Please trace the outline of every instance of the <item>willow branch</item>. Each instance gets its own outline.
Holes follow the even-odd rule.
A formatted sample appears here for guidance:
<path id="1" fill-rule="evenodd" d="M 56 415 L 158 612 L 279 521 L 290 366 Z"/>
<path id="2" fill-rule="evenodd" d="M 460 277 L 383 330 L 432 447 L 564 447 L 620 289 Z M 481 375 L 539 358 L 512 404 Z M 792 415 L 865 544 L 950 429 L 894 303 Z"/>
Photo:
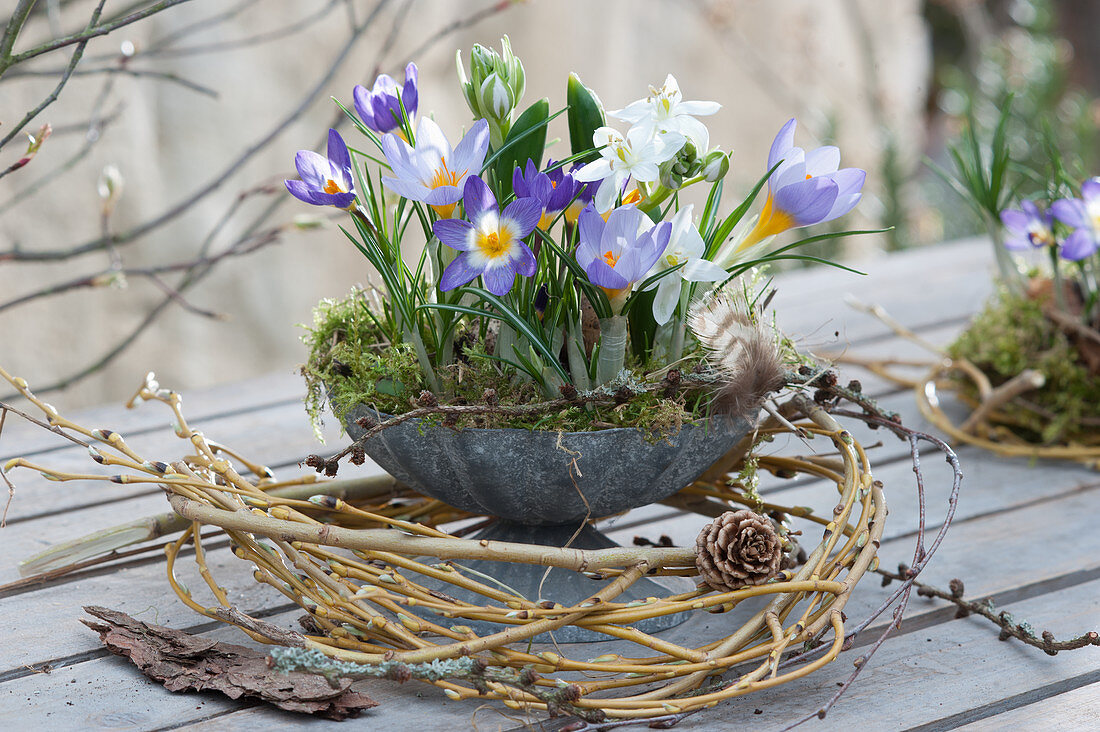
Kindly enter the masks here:
<path id="1" fill-rule="evenodd" d="M 982 399 L 979 405 L 962 424 L 959 429 L 964 432 L 972 433 L 976 427 L 984 421 L 990 413 L 1018 396 L 1042 387 L 1046 381 L 1044 375 L 1037 371 L 1030 369 L 1026 369 L 1008 381 L 991 391 L 987 397 Z"/>
<path id="2" fill-rule="evenodd" d="M 41 55 L 75 44 L 85 45 L 90 39 L 101 36 L 177 5 L 191 1 L 189 0 L 161 0 L 155 4 L 124 17 L 97 25 L 99 13 L 96 13 L 93 23 L 80 32 L 44 43 L 20 54 L 9 55 L 6 60 L 0 54 L 0 76 L 10 67 Z"/>
<path id="3" fill-rule="evenodd" d="M 579 572 L 634 566 L 643 562 L 651 566 L 695 567 L 695 549 L 671 547 L 626 548 L 622 547 L 594 550 L 548 547 L 509 542 L 418 536 L 394 529 L 348 529 L 332 524 L 315 525 L 257 516 L 247 511 L 226 511 L 171 492 L 168 499 L 174 511 L 188 520 L 219 526 L 224 529 L 242 531 L 274 536 L 281 540 L 300 541 L 355 550 L 392 552 L 409 556 L 445 556 L 450 559 L 505 561 L 564 568 Z"/>
<path id="4" fill-rule="evenodd" d="M 371 26 L 377 16 L 388 0 L 380 0 L 364 23 L 354 29 L 320 79 L 300 101 L 298 105 L 258 140 L 248 147 L 207 182 L 182 201 L 155 217 L 124 233 L 102 236 L 71 248 L 36 251 L 14 251 L 0 252 L 0 262 L 5 260 L 22 261 L 57 261 L 104 249 L 111 245 L 123 245 L 133 243 L 146 234 L 170 222 L 189 210 L 197 203 L 216 191 L 249 160 L 262 150 L 300 117 L 327 87 L 349 57 L 351 51 Z"/>
<path id="5" fill-rule="evenodd" d="M 29 122 L 57 99 L 61 91 L 70 79 L 82 57 L 87 41 L 81 41 L 77 45 L 61 78 L 51 93 L 36 107 L 28 112 L 0 141 L 0 148 L 2 148 L 18 135 Z M 93 26 L 98 20 L 106 0 L 100 0 L 92 14 L 89 27 Z M 0 173 L 0 179 L 12 171 L 10 168 Z M 3 60 L 0 58 L 0 74 L 4 72 Z"/>

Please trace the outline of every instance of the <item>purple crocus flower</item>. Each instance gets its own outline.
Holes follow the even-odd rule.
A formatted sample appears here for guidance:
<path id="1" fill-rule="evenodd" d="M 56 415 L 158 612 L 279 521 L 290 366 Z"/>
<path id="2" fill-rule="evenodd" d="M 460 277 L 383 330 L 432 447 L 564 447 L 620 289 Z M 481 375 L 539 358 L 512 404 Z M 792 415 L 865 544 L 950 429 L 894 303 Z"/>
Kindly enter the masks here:
<path id="1" fill-rule="evenodd" d="M 1062 199 L 1052 203 L 1052 211 L 1055 217 L 1064 223 L 1077 228 L 1063 242 L 1060 253 L 1063 258 L 1072 261 L 1079 261 L 1095 253 L 1100 247 L 1100 177 L 1094 177 L 1082 183 L 1081 198 Z"/>
<path id="2" fill-rule="evenodd" d="M 547 231 L 555 218 L 572 203 L 584 185 L 575 180 L 572 175 L 563 171 L 561 167 L 553 168 L 554 161 L 550 161 L 550 171 L 540 172 L 533 161 L 528 159 L 525 171 L 521 171 L 520 166 L 516 167 L 513 176 L 513 189 L 517 198 L 531 197 L 541 201 L 544 210 L 537 227 Z"/>
<path id="3" fill-rule="evenodd" d="M 501 214 L 494 194 L 481 178 L 471 174 L 466 180 L 463 192 L 464 209 L 469 221 L 457 219 L 440 219 L 433 224 L 433 231 L 442 243 L 460 252 L 444 271 L 439 283 L 440 290 L 446 291 L 468 283 L 480 274 L 486 289 L 501 297 L 511 289 L 516 274 L 531 276 L 536 270 L 535 256 L 522 240 L 535 229 L 542 211 L 542 205 L 539 200 L 529 197 L 514 199 Z"/>
<path id="4" fill-rule="evenodd" d="M 352 166 L 348 148 L 337 131 L 330 128 L 326 157 L 309 150 L 299 151 L 295 158 L 295 164 L 301 180 L 285 180 L 285 184 L 289 192 L 297 198 L 309 204 L 321 206 L 333 206 L 343 209 L 349 209 L 354 205 L 355 197 L 352 172 Z"/>
<path id="5" fill-rule="evenodd" d="M 432 206 L 441 217 L 450 217 L 457 203 L 463 196 L 463 187 L 468 176 L 480 172 L 489 144 L 488 122 L 479 119 L 453 149 L 436 123 L 425 116 L 418 123 L 414 148 L 393 133 L 382 136 L 382 149 L 395 177 L 382 177 L 382 183 L 395 193 L 407 199 L 424 202 Z"/>
<path id="6" fill-rule="evenodd" d="M 839 149 L 832 146 L 824 146 L 808 152 L 792 144 L 797 121 L 792 118 L 781 129 L 773 141 L 767 161 L 768 170 L 778 165 L 768 182 L 769 188 L 764 208 L 755 227 L 740 247 L 750 246 L 768 237 L 790 229 L 830 221 L 851 211 L 860 199 L 867 172 L 857 168 L 838 169 L 840 161 Z"/>
<path id="7" fill-rule="evenodd" d="M 387 133 L 401 126 L 403 120 L 402 107 L 410 120 L 415 116 L 418 104 L 418 72 L 415 63 L 409 63 L 405 70 L 405 82 L 399 94 L 395 79 L 386 74 L 378 76 L 370 91 L 361 85 L 356 85 L 353 91 L 354 105 L 361 119 L 367 127 L 381 134 Z"/>
<path id="8" fill-rule="evenodd" d="M 586 207 L 579 216 L 579 239 L 576 252 L 576 260 L 586 272 L 591 282 L 602 288 L 613 301 L 628 292 L 634 283 L 644 278 L 667 247 L 671 233 L 671 224 L 665 221 L 649 229 L 650 219 L 634 205 L 625 205 L 611 210 L 606 222 L 593 206 Z"/>
<path id="9" fill-rule="evenodd" d="M 579 188 L 574 198 L 565 211 L 565 221 L 571 226 L 576 224 L 580 214 L 587 206 L 593 202 L 600 184 L 600 182 L 591 182 L 589 183 L 579 183 Z M 572 175 L 582 168 L 584 164 L 578 163 L 574 163 L 570 170 L 570 175 Z"/>
<path id="10" fill-rule="evenodd" d="M 1017 251 L 1054 246 L 1055 240 L 1052 228 L 1054 214 L 1050 211 L 1043 212 L 1033 201 L 1023 200 L 1020 210 L 1010 209 L 1001 212 L 1000 217 L 1003 224 L 1013 235 L 1004 242 L 1005 249 Z"/>

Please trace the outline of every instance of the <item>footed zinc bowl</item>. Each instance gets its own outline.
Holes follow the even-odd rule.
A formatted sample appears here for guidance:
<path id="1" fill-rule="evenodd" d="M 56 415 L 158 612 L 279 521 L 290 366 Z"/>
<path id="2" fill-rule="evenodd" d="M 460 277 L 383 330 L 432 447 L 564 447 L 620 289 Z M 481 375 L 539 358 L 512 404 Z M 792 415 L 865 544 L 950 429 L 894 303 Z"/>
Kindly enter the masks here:
<path id="1" fill-rule="evenodd" d="M 618 545 L 587 522 L 667 498 L 694 481 L 751 430 L 749 421 L 724 418 L 684 425 L 677 434 L 651 444 L 638 429 L 626 428 L 564 433 L 518 429 L 456 429 L 410 420 L 382 431 L 363 444 L 366 453 L 387 472 L 416 490 L 462 510 L 499 518 L 473 535 L 474 539 L 585 549 L 607 549 Z M 549 599 L 569 607 L 589 597 L 601 586 L 583 574 L 564 569 L 497 561 L 462 561 L 462 566 L 493 579 L 528 599 Z M 677 591 L 689 591 L 692 585 L 681 578 L 643 578 L 617 598 L 626 603 L 669 593 L 668 585 L 680 579 Z M 584 642 L 604 640 L 603 634 L 569 625 L 554 632 L 553 639 L 559 642 Z M 687 620 L 685 612 L 644 619 L 634 626 L 644 632 L 658 632 Z M 387 416 L 361 404 L 346 416 L 347 431 L 355 440 L 365 432 L 355 421 L 365 416 L 377 421 Z M 481 605 L 485 598 L 474 592 L 448 585 L 438 588 L 462 601 Z M 470 620 L 467 624 L 483 634 L 501 630 L 488 621 Z M 534 637 L 535 642 L 549 642 L 549 633 Z"/>
<path id="2" fill-rule="evenodd" d="M 382 468 L 417 491 L 464 510 L 527 525 L 577 525 L 581 520 L 599 518 L 668 498 L 697 478 L 750 430 L 749 422 L 722 417 L 684 425 L 678 433 L 668 438 L 648 443 L 641 431 L 631 427 L 587 432 L 559 432 L 519 429 L 451 428 L 411 420 L 380 432 L 364 444 L 365 451 Z M 365 415 L 376 421 L 387 417 L 361 404 L 346 417 L 348 433 L 356 439 L 365 432 L 355 421 Z"/>

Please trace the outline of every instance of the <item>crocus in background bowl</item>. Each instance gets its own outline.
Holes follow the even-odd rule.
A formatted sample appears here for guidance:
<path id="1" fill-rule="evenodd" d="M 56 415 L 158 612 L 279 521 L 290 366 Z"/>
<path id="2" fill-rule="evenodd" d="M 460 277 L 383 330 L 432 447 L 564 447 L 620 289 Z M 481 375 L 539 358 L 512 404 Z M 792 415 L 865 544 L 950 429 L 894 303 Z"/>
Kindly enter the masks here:
<path id="1" fill-rule="evenodd" d="M 966 420 L 956 425 L 932 398 L 917 399 L 926 415 L 955 439 L 1010 455 L 1078 460 L 1092 466 L 1100 466 L 1100 177 L 1077 180 L 1065 172 L 1082 168 L 1078 161 L 1064 160 L 1052 145 L 1048 164 L 1032 171 L 1024 160 L 1015 160 L 1003 128 L 1011 112 L 1011 102 L 1004 105 L 1001 122 L 989 141 L 972 134 L 953 153 L 957 168 L 957 186 L 988 223 L 999 267 L 995 293 L 947 351 L 948 367 L 934 370 L 927 379 L 951 385 L 969 410 Z"/>
<path id="2" fill-rule="evenodd" d="M 695 479 L 745 437 L 764 398 L 784 384 L 784 369 L 799 358 L 762 313 L 763 266 L 785 259 L 817 259 L 793 251 L 807 240 L 771 247 L 776 235 L 846 214 L 859 200 L 864 172 L 839 168 L 839 151 L 828 146 L 807 153 L 793 146 L 794 120 L 782 127 L 752 192 L 732 205 L 723 198 L 729 154 L 711 145 L 703 117 L 719 112 L 717 102 L 684 100 L 675 76 L 623 108 L 606 114 L 598 97 L 572 73 L 555 112 L 546 98 L 522 108 L 524 67 L 505 38 L 502 53 L 476 45 L 467 68 L 459 55 L 459 86 L 475 119 L 444 127 L 425 115 L 412 64 L 401 87 L 388 76 L 357 90 L 349 120 L 365 138 L 350 150 L 353 184 L 343 185 L 346 145 L 330 143 L 329 168 L 317 163 L 286 186 L 304 202 L 348 209 L 342 233 L 365 256 L 364 285 L 346 297 L 321 302 L 308 333 L 308 406 L 315 419 L 326 401 L 370 457 L 414 488 L 470 512 L 502 518 L 482 534 L 553 545 L 612 545 L 585 522 L 668 497 Z M 515 587 L 564 596 L 590 590 L 572 579 L 540 584 L 543 569 L 534 567 L 527 578 L 508 575 Z M 352 204 L 297 193 L 330 187 L 313 169 L 331 170 L 333 184 L 356 196 Z M 548 127 L 562 123 L 570 149 L 548 149 Z M 679 192 L 698 186 L 707 188 L 706 205 L 681 204 Z M 760 216 L 747 216 L 765 185 L 768 195 Z"/>

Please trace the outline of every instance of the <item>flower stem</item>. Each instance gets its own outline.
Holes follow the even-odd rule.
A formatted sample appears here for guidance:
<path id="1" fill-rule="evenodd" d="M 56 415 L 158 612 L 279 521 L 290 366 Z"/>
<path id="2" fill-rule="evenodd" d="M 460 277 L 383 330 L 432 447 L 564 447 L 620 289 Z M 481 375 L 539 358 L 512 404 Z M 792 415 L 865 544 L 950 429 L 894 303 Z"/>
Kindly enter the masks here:
<path id="1" fill-rule="evenodd" d="M 576 388 L 582 391 L 586 391 L 591 388 L 587 361 L 584 355 L 583 337 L 579 320 L 575 320 L 570 329 L 571 331 L 566 340 L 566 345 L 571 381 Z"/>
<path id="2" fill-rule="evenodd" d="M 677 318 L 673 335 L 672 348 L 669 357 L 670 362 L 678 361 L 682 357 L 684 345 L 686 329 L 686 322 L 688 302 L 691 294 L 691 286 L 686 284 L 681 289 L 679 301 L 679 305 L 677 309 Z"/>
<path id="3" fill-rule="evenodd" d="M 993 243 L 996 261 L 1001 279 L 1010 292 L 1017 294 L 1022 293 L 1022 285 L 1020 281 L 1019 274 L 1004 243 L 1001 223 L 986 213 L 984 217 L 985 224 Z"/>
<path id="4" fill-rule="evenodd" d="M 1061 270 L 1059 266 L 1058 253 L 1056 247 L 1049 247 L 1048 249 L 1051 260 L 1054 295 L 1054 299 L 1057 309 L 1068 314 L 1068 307 L 1065 295 L 1063 280 Z"/>
<path id="5" fill-rule="evenodd" d="M 605 384 L 615 378 L 623 368 L 624 364 L 628 333 L 627 326 L 627 317 L 620 315 L 614 316 L 600 320 L 601 336 L 599 358 L 597 365 L 597 386 Z"/>
<path id="6" fill-rule="evenodd" d="M 402 336 L 403 340 L 413 345 L 422 371 L 432 392 L 439 394 L 440 389 L 440 383 L 431 362 L 415 321 L 411 323 L 405 323 L 399 308 L 394 308 L 394 317 Z"/>

